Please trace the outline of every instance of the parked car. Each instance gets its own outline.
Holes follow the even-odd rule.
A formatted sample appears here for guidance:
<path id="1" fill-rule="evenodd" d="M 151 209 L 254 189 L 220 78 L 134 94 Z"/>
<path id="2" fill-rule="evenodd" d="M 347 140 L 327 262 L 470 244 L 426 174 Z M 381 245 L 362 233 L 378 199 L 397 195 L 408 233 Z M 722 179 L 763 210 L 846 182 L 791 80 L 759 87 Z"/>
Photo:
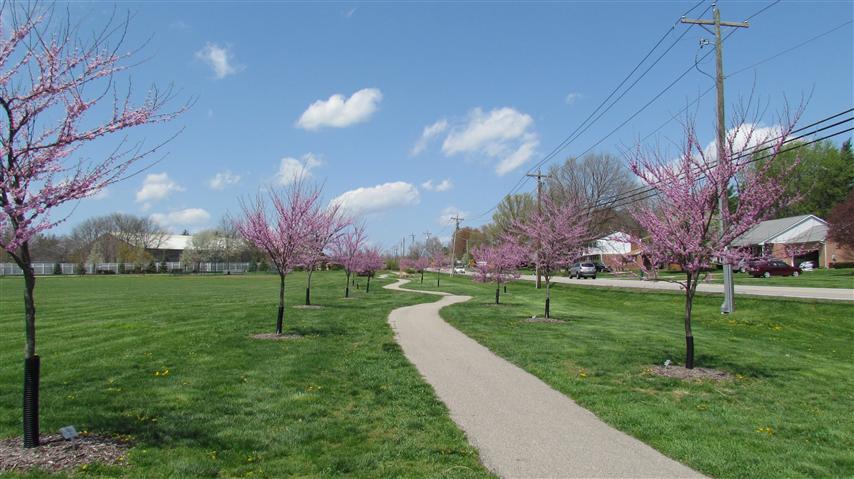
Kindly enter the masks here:
<path id="1" fill-rule="evenodd" d="M 595 262 L 594 264 L 597 270 L 597 272 L 611 272 L 611 268 L 604 264 L 600 262 Z"/>
<path id="2" fill-rule="evenodd" d="M 596 279 L 597 271 L 596 264 L 589 262 L 582 263 L 576 263 L 571 266 L 569 270 L 569 275 L 571 278 L 574 277 L 579 279 L 584 278 L 589 278 Z"/>
<path id="3" fill-rule="evenodd" d="M 799 264 L 799 266 L 801 270 L 805 272 L 809 271 L 813 271 L 815 267 L 815 265 L 813 261 L 805 261 Z"/>
<path id="4" fill-rule="evenodd" d="M 466 272 L 466 271 L 465 267 L 461 266 L 455 266 L 453 271 L 455 275 L 456 274 L 465 274 Z"/>
<path id="5" fill-rule="evenodd" d="M 751 262 L 748 266 L 748 273 L 755 277 L 786 276 L 798 276 L 803 272 L 800 268 L 791 266 L 780 260 L 770 260 L 768 261 Z"/>

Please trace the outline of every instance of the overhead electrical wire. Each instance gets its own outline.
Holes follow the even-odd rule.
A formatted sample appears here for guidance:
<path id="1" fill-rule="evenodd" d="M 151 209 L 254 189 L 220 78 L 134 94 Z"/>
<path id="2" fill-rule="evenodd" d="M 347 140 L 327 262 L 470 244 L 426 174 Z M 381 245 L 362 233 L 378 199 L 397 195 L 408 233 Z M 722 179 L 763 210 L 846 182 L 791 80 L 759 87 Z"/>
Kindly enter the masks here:
<path id="1" fill-rule="evenodd" d="M 640 66 L 675 28 L 675 24 L 664 35 L 632 71 L 608 96 L 575 130 L 547 155 L 523 175 L 510 192 L 502 197 L 502 202 L 504 197 L 514 194 L 517 191 L 526 183 L 529 177 L 528 174 L 535 169 L 540 167 L 553 158 L 581 134 L 575 135 L 583 127 L 585 132 L 593 122 L 585 127 L 584 126 L 619 89 L 639 68 Z M 694 64 L 687 69 L 643 106 L 606 135 L 578 156 L 581 157 L 603 142 L 609 137 L 624 126 L 656 101 L 686 76 L 690 71 L 694 69 Z M 759 15 L 780 2 L 780 0 L 775 0 L 751 15 L 745 20 L 749 20 Z M 500 203 L 500 200 L 496 205 L 477 216 L 474 218 L 480 218 L 488 214 L 496 209 Z M 669 51 L 684 35 L 693 25 L 689 25 L 688 29 L 669 47 L 665 53 Z M 696 9 L 702 2 L 696 4 L 684 14 L 680 18 L 687 16 L 690 12 Z M 722 40 L 723 43 L 737 30 L 731 30 Z M 634 86 L 651 68 L 646 70 L 642 76 L 637 79 L 631 86 Z M 698 60 L 701 61 L 713 52 L 710 51 Z M 711 6 L 706 8 L 701 14 L 701 16 L 707 12 Z M 818 38 L 823 35 L 820 35 L 804 43 L 811 41 Z M 656 64 L 664 56 L 662 55 L 656 60 Z M 603 115 L 598 115 L 594 121 L 598 120 Z M 709 92 L 711 90 L 706 90 L 701 97 Z M 616 100 L 623 97 L 628 90 Z M 761 61 L 764 62 L 770 60 L 768 59 Z M 800 45 L 791 48 L 798 48 Z M 836 28 L 841 28 L 843 25 Z"/>

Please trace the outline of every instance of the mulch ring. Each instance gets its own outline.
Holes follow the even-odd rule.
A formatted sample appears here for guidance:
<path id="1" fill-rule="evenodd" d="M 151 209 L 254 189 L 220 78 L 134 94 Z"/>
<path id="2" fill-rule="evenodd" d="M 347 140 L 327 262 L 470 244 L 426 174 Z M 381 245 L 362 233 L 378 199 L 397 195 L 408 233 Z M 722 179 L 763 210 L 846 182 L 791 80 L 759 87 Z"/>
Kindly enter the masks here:
<path id="1" fill-rule="evenodd" d="M 250 337 L 254 339 L 269 340 L 274 340 L 278 341 L 303 339 L 303 336 L 298 334 L 286 334 L 278 335 L 274 333 L 264 333 L 262 334 L 256 334 Z"/>
<path id="2" fill-rule="evenodd" d="M 544 323 L 561 324 L 567 322 L 562 320 L 554 318 L 550 318 L 538 317 L 530 317 L 524 318 L 524 321 L 531 323 Z"/>
<path id="3" fill-rule="evenodd" d="M 22 438 L 17 437 L 0 440 L 0 473 L 14 471 L 25 471 L 36 468 L 51 472 L 78 468 L 87 464 L 98 463 L 112 465 L 124 465 L 129 448 L 129 444 L 114 438 L 95 435 L 82 435 L 73 441 L 66 441 L 59 434 L 41 436 L 41 445 L 36 448 L 23 448 Z"/>
<path id="4" fill-rule="evenodd" d="M 650 373 L 661 376 L 685 380 L 692 380 L 696 379 L 701 380 L 721 381 L 734 379 L 733 375 L 727 372 L 719 370 L 706 368 L 699 368 L 687 369 L 681 366 L 672 365 L 668 366 L 656 366 L 650 369 Z"/>

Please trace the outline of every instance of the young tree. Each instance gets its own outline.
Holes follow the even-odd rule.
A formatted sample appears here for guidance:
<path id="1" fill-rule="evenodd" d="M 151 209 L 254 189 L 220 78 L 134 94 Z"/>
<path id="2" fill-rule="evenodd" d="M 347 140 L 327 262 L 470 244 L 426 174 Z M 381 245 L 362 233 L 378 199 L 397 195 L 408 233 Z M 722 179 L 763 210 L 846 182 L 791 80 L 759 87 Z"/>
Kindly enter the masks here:
<path id="1" fill-rule="evenodd" d="M 546 284 L 545 318 L 550 318 L 550 278 L 562 268 L 570 264 L 583 253 L 585 245 L 589 238 L 589 217 L 574 198 L 565 198 L 560 204 L 547 195 L 542 198 L 542 209 L 531 213 L 527 221 L 516 222 L 516 234 L 512 240 L 536 262 Z"/>
<path id="2" fill-rule="evenodd" d="M 420 274 L 420 283 L 423 284 L 424 278 L 424 273 L 426 269 L 430 266 L 430 258 L 424 254 L 420 254 L 416 259 L 412 260 L 411 264 L 413 269 Z"/>
<path id="3" fill-rule="evenodd" d="M 474 279 L 479 282 L 492 282 L 496 284 L 495 303 L 499 304 L 501 287 L 511 280 L 520 277 L 517 268 L 525 259 L 525 252 L 519 245 L 512 241 L 505 241 L 495 246 L 480 246 L 473 249 L 472 253 L 476 262 L 475 266 L 477 271 Z"/>
<path id="4" fill-rule="evenodd" d="M 447 263 L 448 259 L 444 252 L 441 248 L 437 248 L 432 251 L 430 258 L 430 265 L 436 269 L 437 287 L 441 286 L 440 285 L 440 274 L 442 267 Z"/>
<path id="5" fill-rule="evenodd" d="M 678 264 L 685 273 L 686 281 L 678 281 L 685 291 L 684 323 L 686 342 L 686 369 L 694 367 L 694 345 L 691 324 L 693 302 L 700 274 L 721 259 L 735 265 L 749 253 L 730 246 L 734 241 L 785 203 L 785 185 L 779 181 L 778 174 L 783 175 L 789 170 L 783 169 L 771 175 L 774 160 L 794 126 L 795 121 L 782 121 L 778 129 L 764 132 L 757 130 L 756 123 L 737 122 L 738 126 L 727 133 L 724 157 L 720 159 L 703 146 L 697 137 L 693 122 L 685 123 L 685 138 L 679 158 L 675 160 L 668 154 L 644 150 L 640 146 L 630 153 L 630 169 L 657 194 L 657 201 L 637 206 L 633 216 L 648 233 L 647 237 L 631 239 L 651 264 Z M 721 229 L 717 200 L 730 189 L 737 195 L 734 211 L 724 208 L 723 215 L 725 227 Z M 756 168 L 750 162 L 757 145 L 765 145 L 768 160 Z"/>
<path id="6" fill-rule="evenodd" d="M 318 207 L 312 214 L 315 224 L 310 233 L 301 252 L 301 265 L 305 268 L 307 275 L 305 298 L 305 305 L 311 305 L 311 282 L 313 273 L 326 258 L 327 251 L 330 247 L 350 224 L 350 220 L 343 215 L 339 205 L 334 203 L 325 208 Z"/>
<path id="7" fill-rule="evenodd" d="M 375 247 L 367 247 L 358 253 L 357 270 L 359 274 L 363 274 L 367 276 L 366 292 L 369 292 L 370 288 L 370 282 L 375 273 L 380 270 L 385 266 L 381 251 Z"/>
<path id="8" fill-rule="evenodd" d="M 340 235 L 332 242 L 331 249 L 331 257 L 334 262 L 341 265 L 344 269 L 346 274 L 346 281 L 345 298 L 349 298 L 351 274 L 357 270 L 359 260 L 358 253 L 366 241 L 364 224 L 351 224 L 347 231 Z"/>
<path id="9" fill-rule="evenodd" d="M 95 160 L 76 158 L 75 153 L 84 145 L 114 133 L 138 126 L 168 121 L 181 112 L 163 113 L 164 105 L 172 97 L 153 88 L 139 106 L 134 106 L 130 92 L 123 98 L 116 96 L 106 111 L 103 106 L 118 76 L 130 67 L 126 62 L 134 53 L 118 54 L 120 45 L 112 45 L 111 32 L 122 31 L 128 25 L 110 25 L 85 43 L 72 24 L 59 25 L 50 23 L 50 10 L 35 4 L 22 6 L 14 2 L 4 2 L 0 8 L 3 19 L 0 36 L 0 144 L 0 231 L 10 230 L 11 234 L 0 239 L 0 245 L 24 272 L 24 290 L 25 322 L 24 447 L 39 446 L 38 400 L 40 360 L 36 352 L 35 278 L 29 246 L 30 239 L 65 220 L 51 217 L 51 213 L 67 203 L 92 196 L 107 186 L 124 178 L 129 167 L 154 150 L 120 144 L 112 153 Z"/>
<path id="10" fill-rule="evenodd" d="M 313 213 L 317 211 L 320 195 L 320 189 L 309 189 L 301 180 L 295 182 L 284 191 L 270 191 L 269 200 L 272 206 L 272 213 L 268 214 L 267 207 L 262 197 L 258 196 L 252 204 L 242 203 L 243 217 L 234 224 L 245 240 L 264 252 L 273 264 L 280 279 L 279 299 L 275 335 L 281 335 L 283 331 L 285 284 L 286 276 L 300 261 L 307 239 L 313 236 L 316 225 Z"/>

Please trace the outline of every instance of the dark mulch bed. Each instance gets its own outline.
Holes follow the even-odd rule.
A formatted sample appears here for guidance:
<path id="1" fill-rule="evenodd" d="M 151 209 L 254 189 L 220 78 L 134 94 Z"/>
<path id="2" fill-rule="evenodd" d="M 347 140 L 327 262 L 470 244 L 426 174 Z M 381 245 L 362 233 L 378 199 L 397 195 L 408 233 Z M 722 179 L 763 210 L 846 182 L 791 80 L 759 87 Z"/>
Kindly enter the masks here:
<path id="1" fill-rule="evenodd" d="M 302 339 L 304 336 L 297 334 L 287 334 L 277 335 L 274 333 L 264 333 L 262 334 L 258 334 L 251 336 L 253 339 L 270 340 L 275 340 L 279 341 L 284 340 L 291 340 Z"/>
<path id="2" fill-rule="evenodd" d="M 561 324 L 567 322 L 556 318 L 532 317 L 523 319 L 527 322 L 532 323 L 544 323 Z"/>
<path id="3" fill-rule="evenodd" d="M 82 435 L 73 441 L 66 441 L 59 434 L 42 436 L 40 446 L 36 448 L 23 449 L 22 438 L 18 437 L 0 440 L 0 473 L 14 471 L 25 471 L 36 468 L 48 471 L 56 471 L 74 469 L 86 464 L 98 463 L 114 465 L 123 465 L 130 445 L 125 442 L 112 438 L 95 435 Z"/>
<path id="4" fill-rule="evenodd" d="M 727 372 L 708 368 L 699 368 L 687 369 L 681 366 L 671 365 L 666 367 L 662 366 L 656 366 L 650 369 L 652 373 L 661 376 L 686 380 L 692 380 L 697 379 L 702 380 L 721 381 L 734 379 L 733 375 Z"/>

